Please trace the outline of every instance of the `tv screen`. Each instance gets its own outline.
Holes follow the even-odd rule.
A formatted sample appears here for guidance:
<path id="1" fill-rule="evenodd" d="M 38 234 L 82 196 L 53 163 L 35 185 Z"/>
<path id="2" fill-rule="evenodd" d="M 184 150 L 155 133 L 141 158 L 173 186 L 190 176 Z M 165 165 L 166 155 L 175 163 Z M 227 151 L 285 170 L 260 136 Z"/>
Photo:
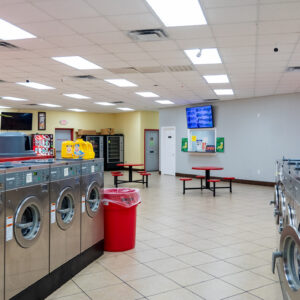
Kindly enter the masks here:
<path id="1" fill-rule="evenodd" d="M 6 112 L 2 112 L 1 115 L 1 130 L 32 130 L 32 113 L 18 113 Z"/>
<path id="2" fill-rule="evenodd" d="M 208 106 L 194 107 L 186 108 L 187 126 L 189 129 L 200 128 L 212 128 L 214 127 L 213 116 L 213 110 L 211 105 L 206 105 Z"/>

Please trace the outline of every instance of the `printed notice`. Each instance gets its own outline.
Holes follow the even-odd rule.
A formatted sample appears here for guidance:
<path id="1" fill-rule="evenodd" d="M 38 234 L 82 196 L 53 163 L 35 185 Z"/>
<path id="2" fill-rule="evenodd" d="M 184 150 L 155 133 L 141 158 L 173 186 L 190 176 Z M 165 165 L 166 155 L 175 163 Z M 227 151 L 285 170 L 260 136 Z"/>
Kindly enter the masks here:
<path id="1" fill-rule="evenodd" d="M 192 136 L 191 138 L 192 142 L 196 142 L 197 138 L 197 136 Z"/>
<path id="2" fill-rule="evenodd" d="M 69 169 L 68 168 L 64 168 L 64 174 L 65 178 L 67 176 L 69 176 Z"/>
<path id="3" fill-rule="evenodd" d="M 6 241 L 9 241 L 13 239 L 13 216 L 10 216 L 6 218 Z"/>
<path id="4" fill-rule="evenodd" d="M 91 167 L 91 172 L 94 173 L 95 171 L 95 166 L 93 164 Z"/>
<path id="5" fill-rule="evenodd" d="M 33 173 L 27 173 L 26 176 L 26 183 L 31 183 L 32 181 L 32 177 L 33 179 L 32 174 Z"/>
<path id="6" fill-rule="evenodd" d="M 51 224 L 55 223 L 56 221 L 56 205 L 55 203 L 51 203 Z"/>
<path id="7" fill-rule="evenodd" d="M 82 196 L 82 202 L 81 200 L 82 208 L 82 213 L 85 213 L 85 196 Z"/>

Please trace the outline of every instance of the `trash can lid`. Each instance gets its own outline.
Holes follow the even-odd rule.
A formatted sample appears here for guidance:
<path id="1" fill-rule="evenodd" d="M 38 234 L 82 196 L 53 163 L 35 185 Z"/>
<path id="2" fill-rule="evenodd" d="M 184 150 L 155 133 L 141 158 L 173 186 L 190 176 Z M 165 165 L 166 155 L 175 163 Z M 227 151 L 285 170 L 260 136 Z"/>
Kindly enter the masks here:
<path id="1" fill-rule="evenodd" d="M 109 203 L 113 203 L 118 205 L 121 206 L 129 208 L 138 204 L 141 202 L 140 193 L 139 189 L 127 188 L 107 188 L 109 189 L 104 189 L 103 201 L 108 204 Z"/>

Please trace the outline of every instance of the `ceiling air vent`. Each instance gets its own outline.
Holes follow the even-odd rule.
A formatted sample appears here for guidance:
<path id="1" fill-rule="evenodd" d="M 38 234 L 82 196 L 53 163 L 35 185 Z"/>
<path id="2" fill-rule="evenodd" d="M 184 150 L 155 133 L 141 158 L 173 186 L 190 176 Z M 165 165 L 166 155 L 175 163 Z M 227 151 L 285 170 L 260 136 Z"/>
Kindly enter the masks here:
<path id="1" fill-rule="evenodd" d="M 287 70 L 289 72 L 300 71 L 300 66 L 291 66 L 293 67 L 288 67 Z"/>
<path id="2" fill-rule="evenodd" d="M 6 81 L 0 79 L 0 83 L 5 83 Z"/>
<path id="3" fill-rule="evenodd" d="M 92 80 L 97 79 L 95 76 L 91 75 L 75 75 L 77 76 L 72 76 L 73 78 L 80 79 L 87 79 Z"/>
<path id="4" fill-rule="evenodd" d="M 163 29 L 145 29 L 143 30 L 139 30 L 129 31 L 128 34 L 129 37 L 134 40 L 141 41 L 158 41 L 163 40 L 167 38 L 167 34 L 165 33 Z"/>
<path id="5" fill-rule="evenodd" d="M 171 72 L 183 72 L 192 71 L 194 70 L 193 66 L 189 65 L 180 65 L 176 66 L 167 66 L 165 67 L 166 71 Z"/>
<path id="6" fill-rule="evenodd" d="M 3 47 L 11 49 L 18 49 L 20 48 L 10 43 L 2 41 L 0 41 L 0 47 Z"/>
<path id="7" fill-rule="evenodd" d="M 219 99 L 203 99 L 202 102 L 210 102 L 219 101 Z"/>
<path id="8" fill-rule="evenodd" d="M 116 102 L 112 102 L 110 103 L 119 104 L 124 103 L 124 101 L 114 101 Z"/>
<path id="9" fill-rule="evenodd" d="M 30 104 L 26 104 L 24 105 L 31 106 L 38 106 L 38 104 L 32 103 Z"/>

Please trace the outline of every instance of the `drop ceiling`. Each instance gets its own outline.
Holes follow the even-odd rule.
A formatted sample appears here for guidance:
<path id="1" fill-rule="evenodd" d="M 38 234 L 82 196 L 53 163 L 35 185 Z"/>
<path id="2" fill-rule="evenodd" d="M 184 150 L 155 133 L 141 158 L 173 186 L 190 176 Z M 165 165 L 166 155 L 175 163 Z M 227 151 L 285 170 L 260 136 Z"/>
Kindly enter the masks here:
<path id="1" fill-rule="evenodd" d="M 0 105 L 22 109 L 35 107 L 27 104 L 51 103 L 63 106 L 59 110 L 75 108 L 93 112 L 122 112 L 116 107 L 128 107 L 137 110 L 156 110 L 165 106 L 154 100 L 172 100 L 177 106 L 198 103 L 205 99 L 232 100 L 270 95 L 300 92 L 300 72 L 286 72 L 287 67 L 300 65 L 300 0 L 199 0 L 207 21 L 207 25 L 179 27 L 166 27 L 144 0 L 1 0 L 0 18 L 17 26 L 36 36 L 35 39 L 14 40 L 8 41 L 19 49 L 0 47 L 0 95 L 28 99 L 25 103 L 0 99 Z M 193 65 L 183 51 L 195 48 L 217 48 L 223 64 L 201 65 Z M 169 37 L 161 41 L 134 41 L 128 37 L 128 30 L 162 28 Z M 50 58 L 60 56 L 80 56 L 104 68 L 93 70 L 78 70 Z M 27 80 L 40 83 L 57 88 L 53 90 L 37 90 L 14 84 Z M 227 73 L 230 83 L 207 83 L 202 75 L 221 75 Z M 121 88 L 104 81 L 104 79 L 120 79 L 127 79 L 139 87 Z M 213 89 L 233 89 L 234 95 L 216 96 Z M 143 98 L 135 92 L 153 92 L 161 98 Z M 78 94 L 90 97 L 89 99 L 77 99 L 66 97 L 62 94 Z M 124 101 L 116 106 L 100 106 L 94 102 L 115 102 Z M 91 74 L 92 79 L 77 77 Z M 57 108 L 48 108 L 40 106 L 40 110 Z M 272 51 L 276 46 L 279 52 Z"/>

